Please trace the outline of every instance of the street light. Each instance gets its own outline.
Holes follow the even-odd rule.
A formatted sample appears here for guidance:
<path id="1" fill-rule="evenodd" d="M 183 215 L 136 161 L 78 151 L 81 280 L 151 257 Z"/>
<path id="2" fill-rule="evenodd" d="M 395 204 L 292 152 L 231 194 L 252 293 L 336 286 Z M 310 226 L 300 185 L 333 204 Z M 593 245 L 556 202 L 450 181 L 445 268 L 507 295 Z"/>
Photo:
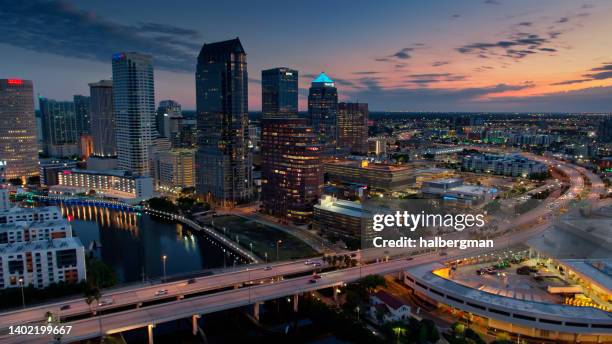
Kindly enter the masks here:
<path id="1" fill-rule="evenodd" d="M 276 260 L 278 263 L 279 259 L 279 244 L 283 243 L 282 242 L 282 240 L 278 240 L 276 243 Z"/>
<path id="2" fill-rule="evenodd" d="M 163 255 L 162 257 L 163 267 L 163 279 L 165 283 L 166 280 L 166 265 L 167 255 Z"/>
<path id="3" fill-rule="evenodd" d="M 18 281 L 21 288 L 22 303 L 22 307 L 25 308 L 25 304 L 24 287 L 24 282 L 23 278 L 19 278 L 19 280 Z"/>
<path id="4" fill-rule="evenodd" d="M 252 242 L 249 244 L 250 248 L 251 254 L 253 254 L 253 243 Z"/>
<path id="5" fill-rule="evenodd" d="M 269 253 L 265 252 L 265 261 L 266 265 L 268 261 L 268 254 Z"/>

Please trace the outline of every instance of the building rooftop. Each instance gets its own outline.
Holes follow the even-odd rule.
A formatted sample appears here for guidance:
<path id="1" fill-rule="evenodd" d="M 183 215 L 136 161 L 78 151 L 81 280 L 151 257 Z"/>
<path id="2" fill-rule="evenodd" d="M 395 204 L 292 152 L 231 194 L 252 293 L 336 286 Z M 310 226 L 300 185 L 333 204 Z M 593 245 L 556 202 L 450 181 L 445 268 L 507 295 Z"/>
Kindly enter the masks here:
<path id="1" fill-rule="evenodd" d="M 58 207 L 54 206 L 43 206 L 41 207 L 31 208 L 17 207 L 13 207 L 7 210 L 1 211 L 0 210 L 0 215 L 4 215 L 9 214 L 14 215 L 30 213 L 56 212 L 59 213 L 60 211 Z"/>
<path id="2" fill-rule="evenodd" d="M 323 72 L 322 72 L 311 82 L 316 83 L 334 83 L 334 81 L 330 78 Z"/>
<path id="3" fill-rule="evenodd" d="M 589 279 L 604 289 L 608 289 L 608 292 L 612 292 L 612 258 L 606 259 L 563 259 L 559 261 L 581 275 L 585 278 Z"/>
<path id="4" fill-rule="evenodd" d="M 468 194 L 479 195 L 487 193 L 494 193 L 496 189 L 492 189 L 487 187 L 474 185 L 462 185 L 460 186 L 454 187 L 449 190 L 451 192 L 455 193 Z"/>
<path id="5" fill-rule="evenodd" d="M 379 290 L 373 295 L 376 297 L 386 304 L 388 306 L 396 310 L 406 304 L 400 300 L 399 299 L 383 290 Z"/>
<path id="6" fill-rule="evenodd" d="M 408 166 L 387 164 L 379 163 L 369 163 L 369 162 L 365 164 L 361 161 L 357 160 L 333 160 L 324 163 L 330 165 L 338 165 L 351 167 L 364 169 L 368 170 L 385 171 L 395 172 L 400 171 L 410 171 L 413 169 Z"/>
<path id="7" fill-rule="evenodd" d="M 612 314 L 605 311 L 590 307 L 580 307 L 517 299 L 510 297 L 498 295 L 471 288 L 433 274 L 432 271 L 446 267 L 440 263 L 430 263 L 407 269 L 409 274 L 431 286 L 437 290 L 444 291 L 457 295 L 461 295 L 464 300 L 471 300 L 522 312 L 529 313 L 544 317 L 554 315 L 577 319 L 589 319 L 601 321 L 612 321 Z"/>
<path id="8" fill-rule="evenodd" d="M 123 170 L 96 170 L 74 169 L 64 171 L 64 174 L 76 173 L 81 174 L 96 175 L 100 175 L 113 176 L 127 178 L 135 179 L 142 178 L 150 178 L 131 174 L 129 171 Z"/>
<path id="9" fill-rule="evenodd" d="M 370 217 L 370 212 L 364 209 L 363 205 L 360 203 L 349 201 L 343 200 L 339 200 L 335 198 L 328 195 L 323 195 L 320 200 L 314 207 L 325 210 L 333 212 L 342 214 L 347 216 L 358 217 Z"/>
<path id="10" fill-rule="evenodd" d="M 453 184 L 459 182 L 463 182 L 463 180 L 459 178 L 445 178 L 443 179 L 437 179 L 429 181 L 428 181 L 425 183 L 432 184 Z"/>
<path id="11" fill-rule="evenodd" d="M 0 244 L 0 254 L 13 254 L 22 253 L 28 251 L 52 250 L 67 249 L 72 249 L 76 248 L 83 247 L 83 245 L 79 238 L 73 237 L 64 238 L 49 240 L 37 241 L 18 243 Z"/>
<path id="12" fill-rule="evenodd" d="M 24 227 L 29 228 L 35 228 L 50 227 L 63 226 L 70 227 L 69 222 L 65 219 L 61 219 L 28 223 L 28 221 L 17 221 L 14 223 L 0 224 L 0 232 L 7 231 L 11 230 L 15 228 L 20 228 Z"/>

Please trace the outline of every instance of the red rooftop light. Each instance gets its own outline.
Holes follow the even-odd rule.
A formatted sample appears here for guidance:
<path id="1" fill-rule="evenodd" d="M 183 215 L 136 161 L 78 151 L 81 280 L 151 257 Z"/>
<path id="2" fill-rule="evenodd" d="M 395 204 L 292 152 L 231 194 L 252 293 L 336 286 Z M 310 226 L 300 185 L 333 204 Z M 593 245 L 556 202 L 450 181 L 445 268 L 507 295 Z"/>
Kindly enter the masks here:
<path id="1" fill-rule="evenodd" d="M 19 79 L 8 79 L 8 84 L 11 85 L 19 85 L 23 84 L 23 80 Z"/>

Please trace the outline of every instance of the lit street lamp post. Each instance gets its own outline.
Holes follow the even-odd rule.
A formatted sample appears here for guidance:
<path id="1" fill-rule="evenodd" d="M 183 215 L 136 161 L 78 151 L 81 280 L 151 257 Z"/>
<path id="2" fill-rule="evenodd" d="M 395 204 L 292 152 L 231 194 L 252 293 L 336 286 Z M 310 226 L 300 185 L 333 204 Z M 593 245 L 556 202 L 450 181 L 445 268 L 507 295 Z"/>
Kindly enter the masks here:
<path id="1" fill-rule="evenodd" d="M 283 243 L 281 242 L 283 241 L 279 240 L 276 243 L 276 260 L 278 263 L 279 259 L 279 244 Z"/>
<path id="2" fill-rule="evenodd" d="M 265 261 L 266 265 L 268 261 L 268 254 L 269 253 L 265 252 Z"/>
<path id="3" fill-rule="evenodd" d="M 250 246 L 250 251 L 252 255 L 253 253 L 253 243 L 252 242 L 248 245 Z"/>
<path id="4" fill-rule="evenodd" d="M 22 303 L 22 307 L 25 308 L 25 304 L 24 287 L 24 282 L 23 278 L 19 278 L 19 284 L 21 288 Z"/>
<path id="5" fill-rule="evenodd" d="M 163 267 L 163 280 L 165 283 L 166 279 L 166 265 L 167 255 L 163 255 L 162 257 Z"/>

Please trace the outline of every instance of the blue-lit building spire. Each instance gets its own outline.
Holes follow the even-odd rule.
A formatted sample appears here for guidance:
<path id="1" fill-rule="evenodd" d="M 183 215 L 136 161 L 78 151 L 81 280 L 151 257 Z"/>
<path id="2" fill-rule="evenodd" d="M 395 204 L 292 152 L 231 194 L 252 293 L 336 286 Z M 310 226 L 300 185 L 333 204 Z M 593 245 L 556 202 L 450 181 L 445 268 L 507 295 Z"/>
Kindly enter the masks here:
<path id="1" fill-rule="evenodd" d="M 332 84 L 335 82 L 324 73 L 326 72 L 322 72 L 311 82 L 314 83 L 321 83 Z"/>

